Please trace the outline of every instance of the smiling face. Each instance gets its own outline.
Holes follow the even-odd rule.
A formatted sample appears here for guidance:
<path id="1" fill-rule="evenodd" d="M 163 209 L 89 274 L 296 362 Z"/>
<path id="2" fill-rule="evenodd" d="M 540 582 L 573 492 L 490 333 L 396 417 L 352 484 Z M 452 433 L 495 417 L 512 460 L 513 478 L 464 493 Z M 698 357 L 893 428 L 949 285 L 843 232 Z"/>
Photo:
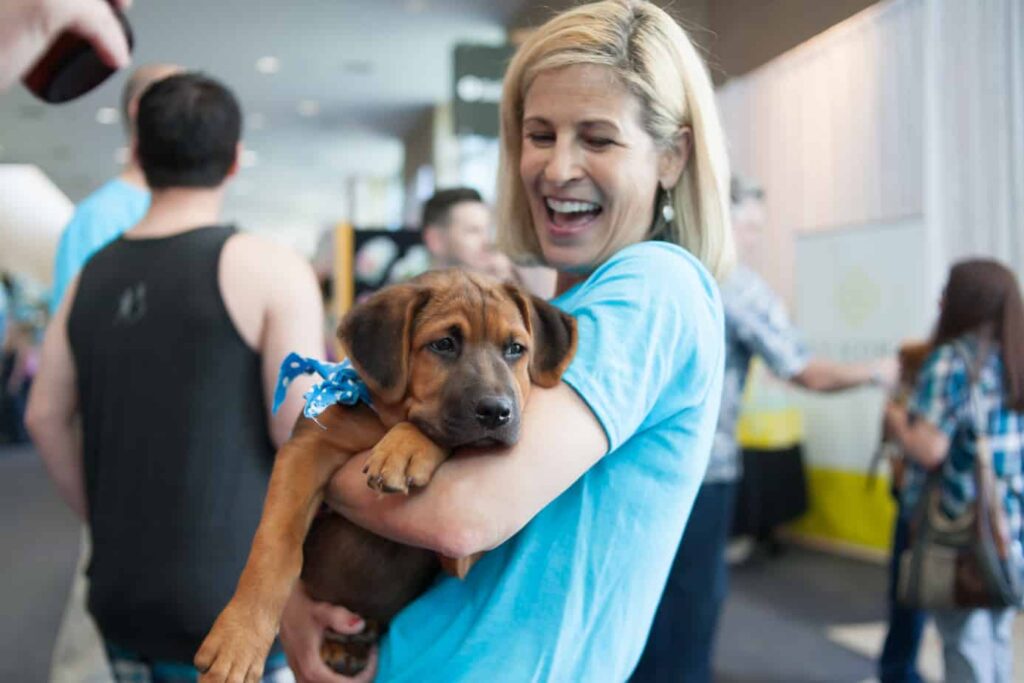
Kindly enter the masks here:
<path id="1" fill-rule="evenodd" d="M 545 262 L 561 270 L 588 272 L 620 249 L 645 238 L 653 223 L 657 186 L 673 187 L 682 169 L 677 149 L 661 150 L 643 127 L 641 103 L 608 68 L 594 65 L 576 65 L 539 73 L 525 94 L 522 130 L 523 137 L 519 171 Z"/>

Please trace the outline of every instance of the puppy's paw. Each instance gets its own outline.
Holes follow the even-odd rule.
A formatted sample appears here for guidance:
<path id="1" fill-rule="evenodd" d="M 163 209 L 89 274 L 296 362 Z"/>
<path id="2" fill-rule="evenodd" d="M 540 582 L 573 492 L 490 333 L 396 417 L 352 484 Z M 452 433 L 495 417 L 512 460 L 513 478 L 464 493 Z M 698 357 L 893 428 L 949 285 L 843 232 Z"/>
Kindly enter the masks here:
<path id="1" fill-rule="evenodd" d="M 375 447 L 363 470 L 367 477 L 367 482 L 370 487 L 381 492 L 392 493 L 408 493 L 410 487 L 427 485 L 434 472 L 447 456 L 447 452 L 440 448 L 410 424 L 407 430 L 400 425 L 392 429 Z"/>
<path id="2" fill-rule="evenodd" d="M 260 683 L 265 661 L 274 637 L 273 629 L 258 626 L 259 619 L 241 616 L 230 604 L 220 615 L 195 656 L 193 663 L 200 672 L 200 683 Z"/>

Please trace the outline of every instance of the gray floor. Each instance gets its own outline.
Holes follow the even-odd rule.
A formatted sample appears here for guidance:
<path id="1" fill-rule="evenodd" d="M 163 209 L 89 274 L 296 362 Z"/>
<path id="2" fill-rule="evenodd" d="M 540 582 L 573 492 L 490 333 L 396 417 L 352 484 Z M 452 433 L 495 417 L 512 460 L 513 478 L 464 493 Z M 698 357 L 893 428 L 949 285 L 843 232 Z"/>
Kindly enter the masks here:
<path id="1" fill-rule="evenodd" d="M 830 636 L 829 629 L 838 624 L 876 623 L 884 620 L 886 577 L 883 567 L 821 554 L 797 548 L 787 548 L 781 555 L 773 557 L 758 556 L 733 570 L 730 596 L 723 614 L 715 665 L 718 680 L 730 683 L 821 681 L 856 682 L 867 680 L 874 675 L 874 660 L 837 644 Z"/>
<path id="2" fill-rule="evenodd" d="M 716 679 L 724 683 L 799 682 L 856 682 L 870 680 L 874 673 L 872 658 L 883 636 L 885 572 L 883 567 L 789 547 L 780 557 L 757 557 L 733 571 L 731 595 L 722 619 L 720 643 L 716 653 Z M 79 548 L 78 523 L 56 495 L 32 449 L 0 447 L 0 549 L 4 581 L 0 586 L 0 682 L 45 682 L 51 649 Z M 923 658 L 926 671 L 938 671 L 938 645 L 932 637 Z M 1018 623 L 1016 648 L 1019 662 L 1024 652 L 1024 628 Z"/>
<path id="3" fill-rule="evenodd" d="M 77 559 L 79 543 L 79 527 L 69 509 L 60 501 L 41 464 L 29 448 L 0 447 L 0 570 L 4 579 L 0 589 L 0 681 L 36 682 L 46 680 L 51 649 L 69 586 L 69 580 Z"/>

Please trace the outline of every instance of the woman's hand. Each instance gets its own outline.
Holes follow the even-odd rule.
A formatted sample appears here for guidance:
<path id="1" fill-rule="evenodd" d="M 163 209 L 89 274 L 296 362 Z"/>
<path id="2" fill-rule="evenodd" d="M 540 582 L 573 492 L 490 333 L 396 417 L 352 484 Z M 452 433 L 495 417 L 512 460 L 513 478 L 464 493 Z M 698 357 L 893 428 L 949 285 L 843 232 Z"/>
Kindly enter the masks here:
<path id="1" fill-rule="evenodd" d="M 130 53 L 126 38 L 108 3 L 103 0 L 5 0 L 0 5 L 0 91 L 4 90 L 29 70 L 59 34 L 66 30 L 81 36 L 92 44 L 103 61 L 112 68 L 120 68 L 130 63 Z M 130 0 L 117 0 L 116 4 L 123 10 L 131 4 Z"/>
<path id="2" fill-rule="evenodd" d="M 918 418 L 911 425 L 906 407 L 890 400 L 885 407 L 883 423 L 886 435 L 898 442 L 908 457 L 917 464 L 929 470 L 935 469 L 942 465 L 947 455 L 950 443 L 948 437 L 936 427 L 924 419 Z"/>
<path id="3" fill-rule="evenodd" d="M 369 683 L 375 678 L 377 665 L 377 648 L 372 650 L 367 668 L 355 677 L 344 677 L 330 670 L 322 660 L 320 652 L 325 630 L 329 629 L 342 634 L 358 634 L 365 628 L 365 623 L 361 617 L 342 607 L 311 600 L 300 581 L 296 585 L 285 607 L 280 628 L 280 639 L 290 666 L 299 683 Z"/>

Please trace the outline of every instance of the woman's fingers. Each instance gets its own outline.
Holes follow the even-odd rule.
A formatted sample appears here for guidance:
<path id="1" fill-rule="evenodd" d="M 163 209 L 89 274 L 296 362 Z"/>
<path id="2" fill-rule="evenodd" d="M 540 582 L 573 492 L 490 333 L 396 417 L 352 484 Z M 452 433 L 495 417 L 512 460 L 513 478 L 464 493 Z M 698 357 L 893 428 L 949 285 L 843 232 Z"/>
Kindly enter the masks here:
<path id="1" fill-rule="evenodd" d="M 336 606 L 328 603 L 316 602 L 313 606 L 313 614 L 318 623 L 325 627 L 342 634 L 356 634 L 362 632 L 365 627 L 365 621 L 358 615 L 340 606 Z"/>
<path id="2" fill-rule="evenodd" d="M 103 61 L 112 68 L 121 68 L 128 65 L 131 60 L 129 46 L 124 32 L 111 7 L 103 0 L 60 0 L 57 11 L 66 13 L 66 20 L 59 22 L 68 30 L 81 36 L 92 44 Z"/>

